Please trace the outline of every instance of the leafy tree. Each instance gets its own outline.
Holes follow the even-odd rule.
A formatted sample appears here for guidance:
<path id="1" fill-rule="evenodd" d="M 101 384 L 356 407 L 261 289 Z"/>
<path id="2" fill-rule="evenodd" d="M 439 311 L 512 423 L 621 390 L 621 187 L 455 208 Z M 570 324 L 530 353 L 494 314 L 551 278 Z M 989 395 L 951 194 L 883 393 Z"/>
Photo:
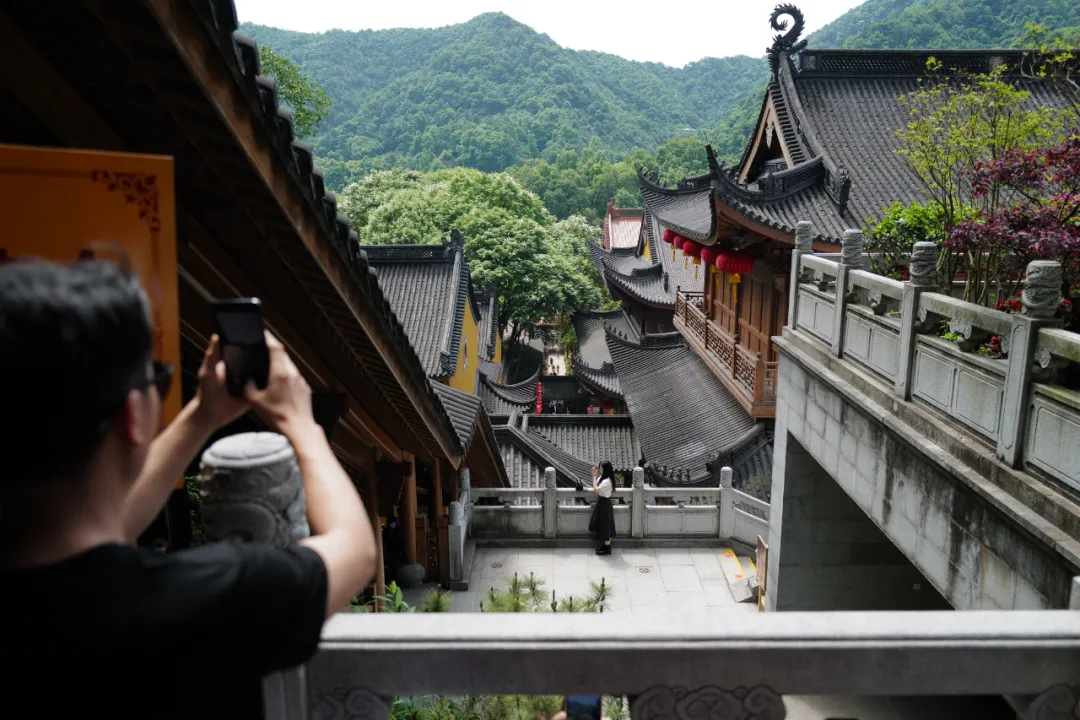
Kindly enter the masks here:
<path id="1" fill-rule="evenodd" d="M 944 229 L 943 210 L 938 203 L 931 201 L 927 203 L 913 203 L 906 206 L 900 202 L 893 203 L 884 213 L 880 219 L 869 218 L 867 222 L 869 230 L 867 248 L 876 255 L 871 262 L 871 271 L 897 279 L 905 279 L 907 261 L 916 242 L 929 241 L 941 244 L 949 237 Z"/>
<path id="2" fill-rule="evenodd" d="M 1061 111 L 1033 106 L 1029 93 L 1004 80 L 1005 67 L 991 73 L 970 77 L 950 75 L 937 78 L 926 87 L 901 97 L 900 102 L 909 110 L 910 118 L 906 126 L 896 133 L 902 144 L 897 151 L 907 162 L 921 182 L 926 196 L 940 211 L 941 229 L 946 236 L 973 211 L 985 214 L 993 213 L 1005 199 L 1005 184 L 998 176 L 987 177 L 985 184 L 976 191 L 972 183 L 978 168 L 1017 151 L 1030 150 L 1061 138 L 1065 126 Z M 939 261 L 939 273 L 943 281 L 962 269 L 966 278 L 965 299 L 988 303 L 990 286 L 986 281 L 996 268 L 996 259 L 984 251 L 991 249 L 969 246 L 958 267 L 952 250 L 943 247 Z M 931 58 L 929 69 L 940 70 L 941 64 Z"/>
<path id="3" fill-rule="evenodd" d="M 1004 298 L 1017 293 L 1024 268 L 1031 260 L 1048 259 L 1060 261 L 1064 269 L 1063 294 L 1071 307 L 1072 290 L 1080 284 L 1080 129 L 1074 129 L 1067 139 L 1058 144 L 1029 150 L 1014 148 L 1001 157 L 977 165 L 972 183 L 974 195 L 978 198 L 996 189 L 1006 190 L 1007 201 L 986 209 L 975 218 L 955 226 L 945 244 L 948 249 L 966 254 L 987 253 L 984 286 L 994 285 L 998 297 Z"/>
<path id="4" fill-rule="evenodd" d="M 538 198 L 507 174 L 489 174 L 462 168 L 425 172 L 401 170 L 375 172 L 343 191 L 340 207 L 351 220 L 363 244 L 435 243 L 455 228 L 465 236 L 465 250 L 476 285 L 492 284 L 499 290 L 500 330 L 510 329 L 508 344 L 512 346 L 526 333 L 533 334 L 541 319 L 557 314 L 601 307 L 606 295 L 589 259 L 587 241 L 598 236 L 598 229 L 579 217 L 557 222 Z"/>
<path id="5" fill-rule="evenodd" d="M 331 98 L 320 85 L 304 75 L 298 66 L 287 57 L 278 54 L 268 46 L 259 46 L 260 68 L 262 73 L 274 79 L 279 98 L 289 106 L 293 114 L 293 125 L 296 136 L 302 138 L 312 135 L 329 112 L 331 105 Z"/>

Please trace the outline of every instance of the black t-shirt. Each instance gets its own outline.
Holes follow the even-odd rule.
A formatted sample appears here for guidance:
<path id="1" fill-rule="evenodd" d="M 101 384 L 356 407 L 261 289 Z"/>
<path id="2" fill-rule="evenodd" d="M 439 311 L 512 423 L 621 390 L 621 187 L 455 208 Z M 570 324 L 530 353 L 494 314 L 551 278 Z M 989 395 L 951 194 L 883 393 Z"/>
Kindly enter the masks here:
<path id="1" fill-rule="evenodd" d="M 110 718 L 261 718 L 261 678 L 268 673 L 302 664 L 315 652 L 326 615 L 327 574 L 320 556 L 306 547 L 278 549 L 252 544 L 220 543 L 169 555 L 124 545 L 103 545 L 51 566 L 0 573 L 0 651 L 4 655 L 0 678 L 0 694 L 6 704 L 23 697 L 28 716 L 77 718 L 101 715 Z"/>

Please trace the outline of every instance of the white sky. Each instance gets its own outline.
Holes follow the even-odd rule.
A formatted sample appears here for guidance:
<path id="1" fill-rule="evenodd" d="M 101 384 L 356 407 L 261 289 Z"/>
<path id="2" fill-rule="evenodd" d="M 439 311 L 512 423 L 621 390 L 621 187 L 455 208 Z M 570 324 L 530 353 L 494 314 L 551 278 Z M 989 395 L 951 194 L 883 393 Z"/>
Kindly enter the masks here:
<path id="1" fill-rule="evenodd" d="M 464 22 L 484 12 L 501 11 L 569 48 L 597 50 L 640 61 L 655 61 L 678 67 L 702 58 L 742 54 L 762 56 L 773 35 L 767 21 L 775 0 L 510 0 L 234 0 L 240 21 L 308 32 L 319 32 L 334 28 L 352 30 L 403 27 L 437 27 Z M 806 18 L 807 32 L 812 32 L 859 4 L 864 0 L 797 0 Z"/>

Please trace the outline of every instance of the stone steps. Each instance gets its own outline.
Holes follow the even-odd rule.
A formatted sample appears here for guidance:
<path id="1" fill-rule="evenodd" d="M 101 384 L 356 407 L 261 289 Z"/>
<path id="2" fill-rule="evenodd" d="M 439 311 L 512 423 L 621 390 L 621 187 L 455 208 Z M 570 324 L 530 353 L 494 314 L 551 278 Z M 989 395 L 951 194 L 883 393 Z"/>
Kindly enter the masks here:
<path id="1" fill-rule="evenodd" d="M 750 576 L 734 550 L 727 548 L 719 555 L 719 560 L 723 574 L 734 599 L 738 602 L 750 602 L 756 598 L 756 571 L 753 576 L 755 585 L 751 588 Z"/>

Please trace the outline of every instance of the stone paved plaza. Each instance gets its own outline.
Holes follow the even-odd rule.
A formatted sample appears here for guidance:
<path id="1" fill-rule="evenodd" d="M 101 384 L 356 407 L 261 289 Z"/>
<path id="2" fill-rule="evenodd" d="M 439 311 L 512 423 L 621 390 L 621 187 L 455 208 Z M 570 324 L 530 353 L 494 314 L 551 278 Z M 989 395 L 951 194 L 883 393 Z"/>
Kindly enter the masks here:
<path id="1" fill-rule="evenodd" d="M 477 549 L 470 574 L 469 591 L 453 593 L 455 612 L 474 612 L 490 587 L 502 589 L 515 572 L 526 576 L 530 573 L 543 580 L 545 591 L 553 591 L 560 597 L 586 595 L 591 583 L 604 579 L 614 592 L 605 612 L 626 612 L 655 614 L 673 612 L 757 612 L 756 603 L 735 603 L 722 572 L 719 557 L 723 549 L 658 549 L 646 548 L 624 549 L 615 547 L 611 556 L 595 556 L 593 548 L 539 549 Z M 424 591 L 417 589 L 407 593 L 408 600 L 420 603 Z"/>

